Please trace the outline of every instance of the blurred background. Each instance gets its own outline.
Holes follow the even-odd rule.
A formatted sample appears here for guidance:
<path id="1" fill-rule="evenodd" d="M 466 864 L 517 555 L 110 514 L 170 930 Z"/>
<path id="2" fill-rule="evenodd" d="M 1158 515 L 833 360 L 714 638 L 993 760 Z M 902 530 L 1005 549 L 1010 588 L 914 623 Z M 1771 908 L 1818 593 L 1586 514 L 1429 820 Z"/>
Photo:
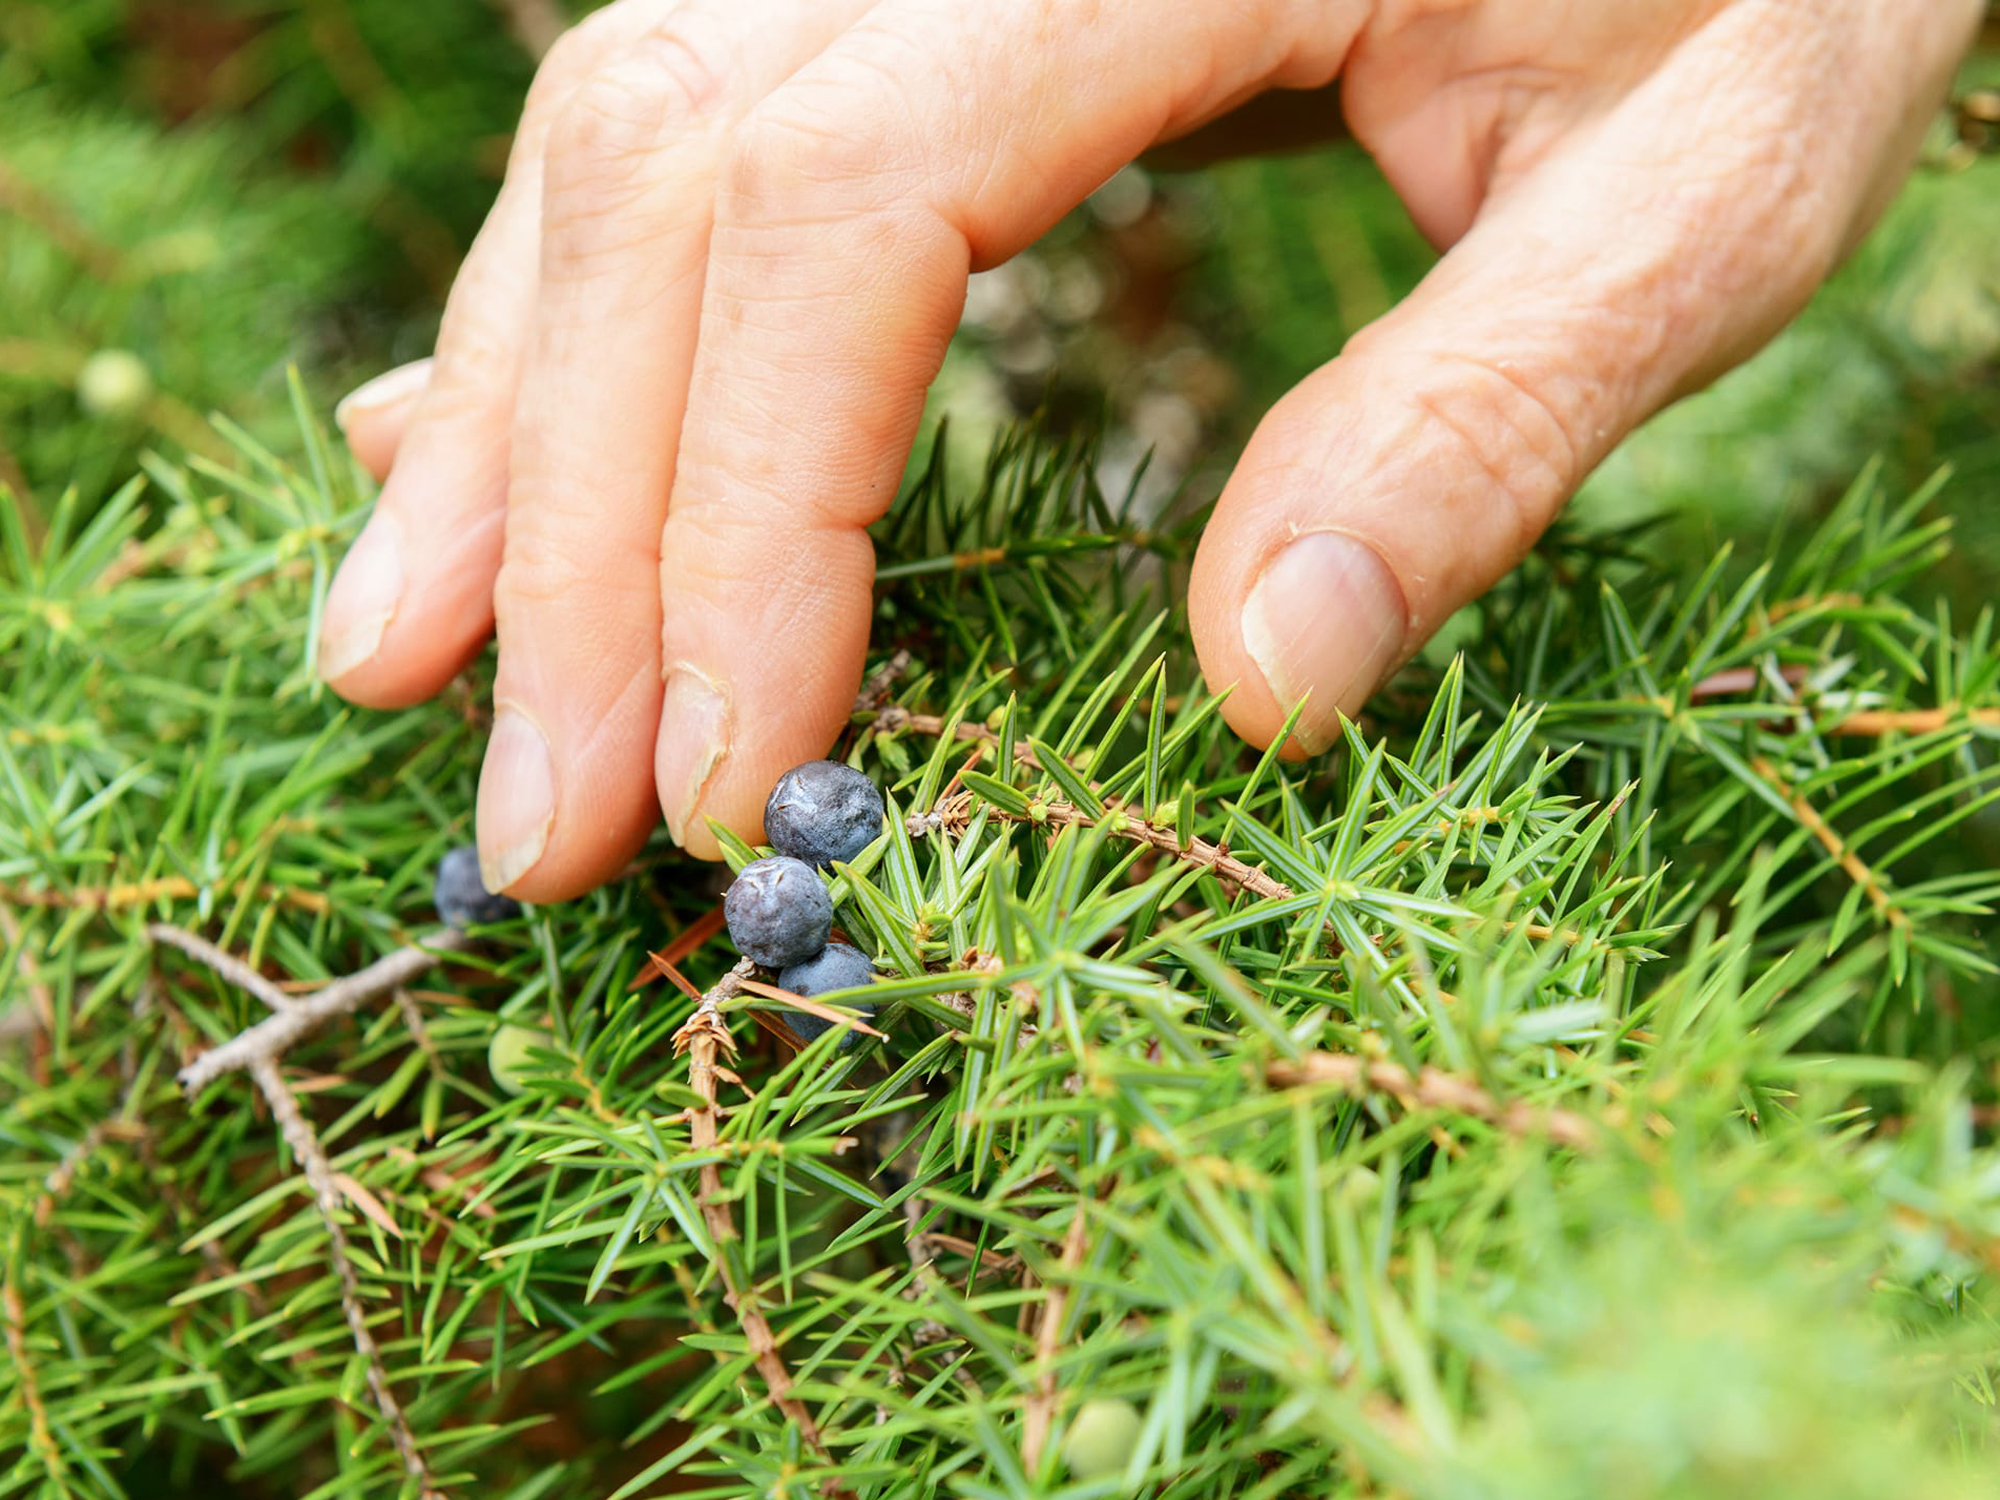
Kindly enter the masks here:
<path id="1" fill-rule="evenodd" d="M 322 412 L 352 383 L 428 351 L 454 270 L 496 189 L 512 126 L 537 56 L 587 4 L 551 0 L 7 0 L 0 4 L 0 480 L 35 518 L 72 486 L 88 501 L 124 481 L 144 449 L 221 451 L 207 418 L 214 411 L 282 450 L 296 442 L 285 371 L 296 364 Z M 1433 258 L 1363 154 L 1340 146 L 1183 174 L 1129 169 L 1026 255 L 977 279 L 932 405 L 981 450 L 980 430 L 1044 407 L 1058 424 L 1108 424 L 1104 462 L 1115 485 L 1152 455 L 1145 483 L 1156 495 L 1211 496 L 1259 411 L 1417 281 Z M 1941 502 L 1960 516 L 1963 547 L 1942 584 L 1961 600 L 1983 602 L 2000 570 L 2000 102 L 2000 37 L 1990 25 L 1985 47 L 1968 62 L 1958 109 L 1941 114 L 1919 173 L 1871 242 L 1790 331 L 1746 369 L 1654 422 L 1590 483 L 1580 513 L 1609 522 L 1663 515 L 1657 546 L 1704 554 L 1724 537 L 1762 545 L 1880 454 L 1903 486 L 1950 462 L 1960 476 Z"/>

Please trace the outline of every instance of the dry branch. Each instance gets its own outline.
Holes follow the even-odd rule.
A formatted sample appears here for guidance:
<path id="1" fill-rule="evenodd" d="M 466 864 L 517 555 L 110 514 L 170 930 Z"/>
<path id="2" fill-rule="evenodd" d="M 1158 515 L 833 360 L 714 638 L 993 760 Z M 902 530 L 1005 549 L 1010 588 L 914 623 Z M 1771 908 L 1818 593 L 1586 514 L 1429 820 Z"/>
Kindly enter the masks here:
<path id="1" fill-rule="evenodd" d="M 296 1004 L 293 998 L 248 964 L 193 933 L 167 924 L 151 924 L 147 930 L 150 939 L 179 949 L 262 1002 L 275 1014 L 289 1013 Z"/>
<path id="2" fill-rule="evenodd" d="M 1970 709 L 1956 705 L 1947 705 L 1935 710 L 1863 711 L 1848 715 L 1825 729 L 1828 735 L 1847 737 L 1879 736 L 1900 732 L 1921 734 L 1935 732 L 1957 723 L 1980 728 L 2000 728 L 2000 708 Z"/>
<path id="3" fill-rule="evenodd" d="M 223 1074 L 282 1056 L 289 1047 L 330 1020 L 395 991 L 435 965 L 445 955 L 466 949 L 472 941 L 464 933 L 447 929 L 428 936 L 423 944 L 404 947 L 300 1000 L 286 999 L 284 1009 L 191 1061 L 176 1077 L 190 1098 Z M 202 958 L 186 940 L 192 935 L 156 924 L 146 929 L 155 942 L 166 942 Z"/>
<path id="4" fill-rule="evenodd" d="M 343 1313 L 364 1366 L 370 1392 L 405 1469 L 417 1485 L 420 1500 L 443 1500 L 389 1381 L 386 1366 L 370 1329 L 340 1212 L 344 1198 L 379 1220 L 387 1217 L 358 1183 L 336 1171 L 277 1064 L 286 1049 L 328 1021 L 386 994 L 393 995 L 446 954 L 466 948 L 471 939 L 454 929 L 435 934 L 426 946 L 410 945 L 302 999 L 295 999 L 244 962 L 195 934 L 164 924 L 150 924 L 146 930 L 151 941 L 176 948 L 263 1001 L 275 1013 L 183 1067 L 177 1078 L 190 1097 L 226 1071 L 246 1070 L 264 1096 L 307 1181 L 316 1210 L 326 1230 Z"/>
<path id="5" fill-rule="evenodd" d="M 856 715 L 876 714 L 886 701 L 896 681 L 908 670 L 914 658 L 907 649 L 899 649 L 878 670 L 866 679 L 856 696 L 852 712 Z"/>

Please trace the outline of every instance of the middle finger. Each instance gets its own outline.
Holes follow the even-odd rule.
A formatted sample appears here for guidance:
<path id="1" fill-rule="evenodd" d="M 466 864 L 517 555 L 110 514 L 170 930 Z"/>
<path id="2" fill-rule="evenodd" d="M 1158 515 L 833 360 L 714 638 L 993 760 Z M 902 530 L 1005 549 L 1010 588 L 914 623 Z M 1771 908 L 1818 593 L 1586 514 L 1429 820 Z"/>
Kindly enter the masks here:
<path id="1" fill-rule="evenodd" d="M 754 105 L 841 34 L 875 0 L 686 0 L 623 57 L 584 82 L 552 126 L 543 173 L 541 277 L 532 344 L 516 402 L 504 554 L 495 594 L 499 643 L 494 727 L 479 791 L 479 841 L 486 884 L 545 901 L 571 895 L 611 875 L 641 845 L 659 816 L 650 771 L 661 698 L 658 549 L 695 345 L 717 172 L 733 128 Z"/>

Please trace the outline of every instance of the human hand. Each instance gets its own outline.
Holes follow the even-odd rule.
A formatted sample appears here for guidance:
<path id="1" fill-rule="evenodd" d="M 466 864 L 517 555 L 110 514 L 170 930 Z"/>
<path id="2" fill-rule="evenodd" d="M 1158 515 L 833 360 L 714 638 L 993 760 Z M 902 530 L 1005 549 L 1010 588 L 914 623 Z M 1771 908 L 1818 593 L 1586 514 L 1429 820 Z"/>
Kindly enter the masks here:
<path id="1" fill-rule="evenodd" d="M 582 892 L 620 868 L 663 812 L 677 842 L 713 856 L 705 816 L 752 835 L 778 773 L 825 750 L 846 717 L 867 648 L 873 556 L 864 530 L 890 503 L 972 271 L 1013 256 L 1140 151 L 1216 122 L 1262 91 L 1339 85 L 1345 118 L 1445 256 L 1417 290 L 1284 398 L 1259 426 L 1210 521 L 1192 576 L 1190 615 L 1204 675 L 1245 737 L 1266 744 L 1302 696 L 1301 748 L 1322 748 L 1389 669 L 1516 562 L 1592 468 L 1637 422 L 1752 352 L 1796 311 L 1893 193 L 1978 18 L 1976 0 L 987 0 L 619 0 L 562 39 L 532 87 L 501 193 L 453 288 L 434 359 L 364 386 L 342 410 L 349 443 L 386 487 L 327 600 L 321 670 L 352 701 L 397 707 L 435 694 L 498 628 L 495 728 L 481 778 L 477 826 L 486 885 L 543 901 Z"/>

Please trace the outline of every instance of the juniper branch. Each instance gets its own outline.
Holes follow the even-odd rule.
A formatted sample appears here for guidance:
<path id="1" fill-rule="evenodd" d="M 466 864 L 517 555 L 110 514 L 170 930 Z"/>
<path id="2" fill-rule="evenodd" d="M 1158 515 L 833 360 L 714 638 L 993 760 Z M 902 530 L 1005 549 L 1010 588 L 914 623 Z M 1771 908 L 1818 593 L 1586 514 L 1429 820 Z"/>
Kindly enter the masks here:
<path id="1" fill-rule="evenodd" d="M 387 1370 L 368 1324 L 359 1280 L 339 1216 L 342 1196 L 337 1176 L 312 1126 L 300 1110 L 272 1055 L 260 1051 L 243 1063 L 267 1101 L 283 1135 L 300 1164 L 328 1238 L 329 1254 L 339 1285 L 341 1306 L 356 1349 L 363 1361 L 369 1388 L 405 1469 L 418 1486 L 421 1500 L 443 1500 L 389 1381 Z"/>
<path id="2" fill-rule="evenodd" d="M 704 1222 L 717 1251 L 717 1268 L 723 1281 L 725 1297 L 743 1327 L 754 1361 L 777 1407 L 794 1423 L 809 1446 L 823 1459 L 828 1455 L 816 1422 L 795 1395 L 774 1334 L 759 1305 L 753 1286 L 742 1284 L 732 1270 L 727 1247 L 738 1237 L 732 1215 L 723 1194 L 719 1168 L 712 1160 L 700 1167 L 698 1199 Z M 746 958 L 730 970 L 705 995 L 689 1019 L 674 1035 L 675 1052 L 689 1057 L 691 1084 L 703 1102 L 689 1111 L 690 1141 L 695 1152 L 712 1152 L 717 1142 L 719 1058 L 734 1054 L 734 1046 L 719 1008 L 742 991 L 755 966 Z M 828 1494 L 846 1493 L 837 1480 L 828 1480 Z"/>
<path id="3" fill-rule="evenodd" d="M 1894 901 L 1883 878 L 1856 853 L 1780 769 L 1766 757 L 1756 756 L 1749 762 L 1753 770 L 1767 781 L 1788 803 L 1800 823 L 1824 849 L 1837 865 L 1862 891 L 1879 916 L 1892 927 L 1908 927 L 1908 916 Z"/>
<path id="4" fill-rule="evenodd" d="M 1036 802 L 1026 814 L 987 804 L 990 812 L 1003 820 L 1022 824 L 1105 828 L 1112 836 L 1148 846 L 1181 863 L 1210 871 L 1228 887 L 1274 901 L 1289 900 L 1294 893 L 1290 886 L 1230 852 L 1226 846 L 1196 837 L 1186 838 L 1114 806 L 1101 820 L 1068 802 L 1054 799 Z M 936 827 L 965 826 L 973 798 L 970 793 L 958 793 L 928 814 L 912 814 L 906 825 L 914 837 Z M 1536 941 L 1552 940 L 1571 945 L 1588 940 L 1586 933 L 1541 923 L 1523 923 L 1508 919 L 1497 923 L 1504 930 L 1523 930 Z M 1329 945 L 1337 952 L 1341 942 L 1328 928 Z M 1485 817 L 1489 809 L 1474 809 L 1473 813 Z"/>
<path id="5" fill-rule="evenodd" d="M 866 679 L 857 693 L 853 708 L 854 715 L 876 718 L 898 679 L 907 672 L 914 659 L 910 650 L 898 648 L 885 663 Z"/>
<path id="6" fill-rule="evenodd" d="M 1543 1137 L 1572 1149 L 1588 1149 L 1600 1143 L 1601 1133 L 1593 1121 L 1571 1110 L 1536 1106 L 1520 1101 L 1499 1101 L 1475 1082 L 1428 1066 L 1414 1073 L 1399 1064 L 1384 1060 L 1370 1060 L 1351 1054 L 1315 1052 L 1296 1060 L 1275 1060 L 1265 1065 L 1264 1079 L 1281 1089 L 1326 1084 L 1349 1092 L 1372 1091 L 1392 1097 L 1408 1109 L 1434 1109 L 1478 1119 L 1519 1137 Z"/>
<path id="7" fill-rule="evenodd" d="M 1047 1285 L 1036 1336 L 1036 1382 L 1025 1409 L 1022 1442 L 1023 1465 L 1031 1475 L 1039 1468 L 1045 1443 L 1054 1418 L 1058 1396 L 1056 1362 L 1062 1327 L 1067 1311 L 1070 1282 L 1080 1268 L 1088 1245 L 1086 1212 L 1090 1199 L 1080 1198 L 1074 1203 L 1056 1278 Z"/>
<path id="8" fill-rule="evenodd" d="M 68 1466 L 51 1427 L 45 1400 L 27 1342 L 25 1309 L 14 1282 L 11 1262 L 0 1272 L 0 1324 L 4 1324 L 6 1347 L 20 1385 L 20 1391 L 29 1419 L 31 1444 L 47 1473 L 59 1486 Z"/>
<path id="9" fill-rule="evenodd" d="M 207 890 L 216 895 L 231 895 L 243 888 L 226 885 L 204 887 L 185 877 L 171 876 L 102 886 L 61 889 L 40 889 L 0 883 L 0 910 L 9 905 L 22 908 L 111 910 L 150 905 L 157 901 L 193 899 Z M 252 887 L 258 895 L 314 913 L 330 910 L 329 898 L 321 892 L 264 882 Z"/>

